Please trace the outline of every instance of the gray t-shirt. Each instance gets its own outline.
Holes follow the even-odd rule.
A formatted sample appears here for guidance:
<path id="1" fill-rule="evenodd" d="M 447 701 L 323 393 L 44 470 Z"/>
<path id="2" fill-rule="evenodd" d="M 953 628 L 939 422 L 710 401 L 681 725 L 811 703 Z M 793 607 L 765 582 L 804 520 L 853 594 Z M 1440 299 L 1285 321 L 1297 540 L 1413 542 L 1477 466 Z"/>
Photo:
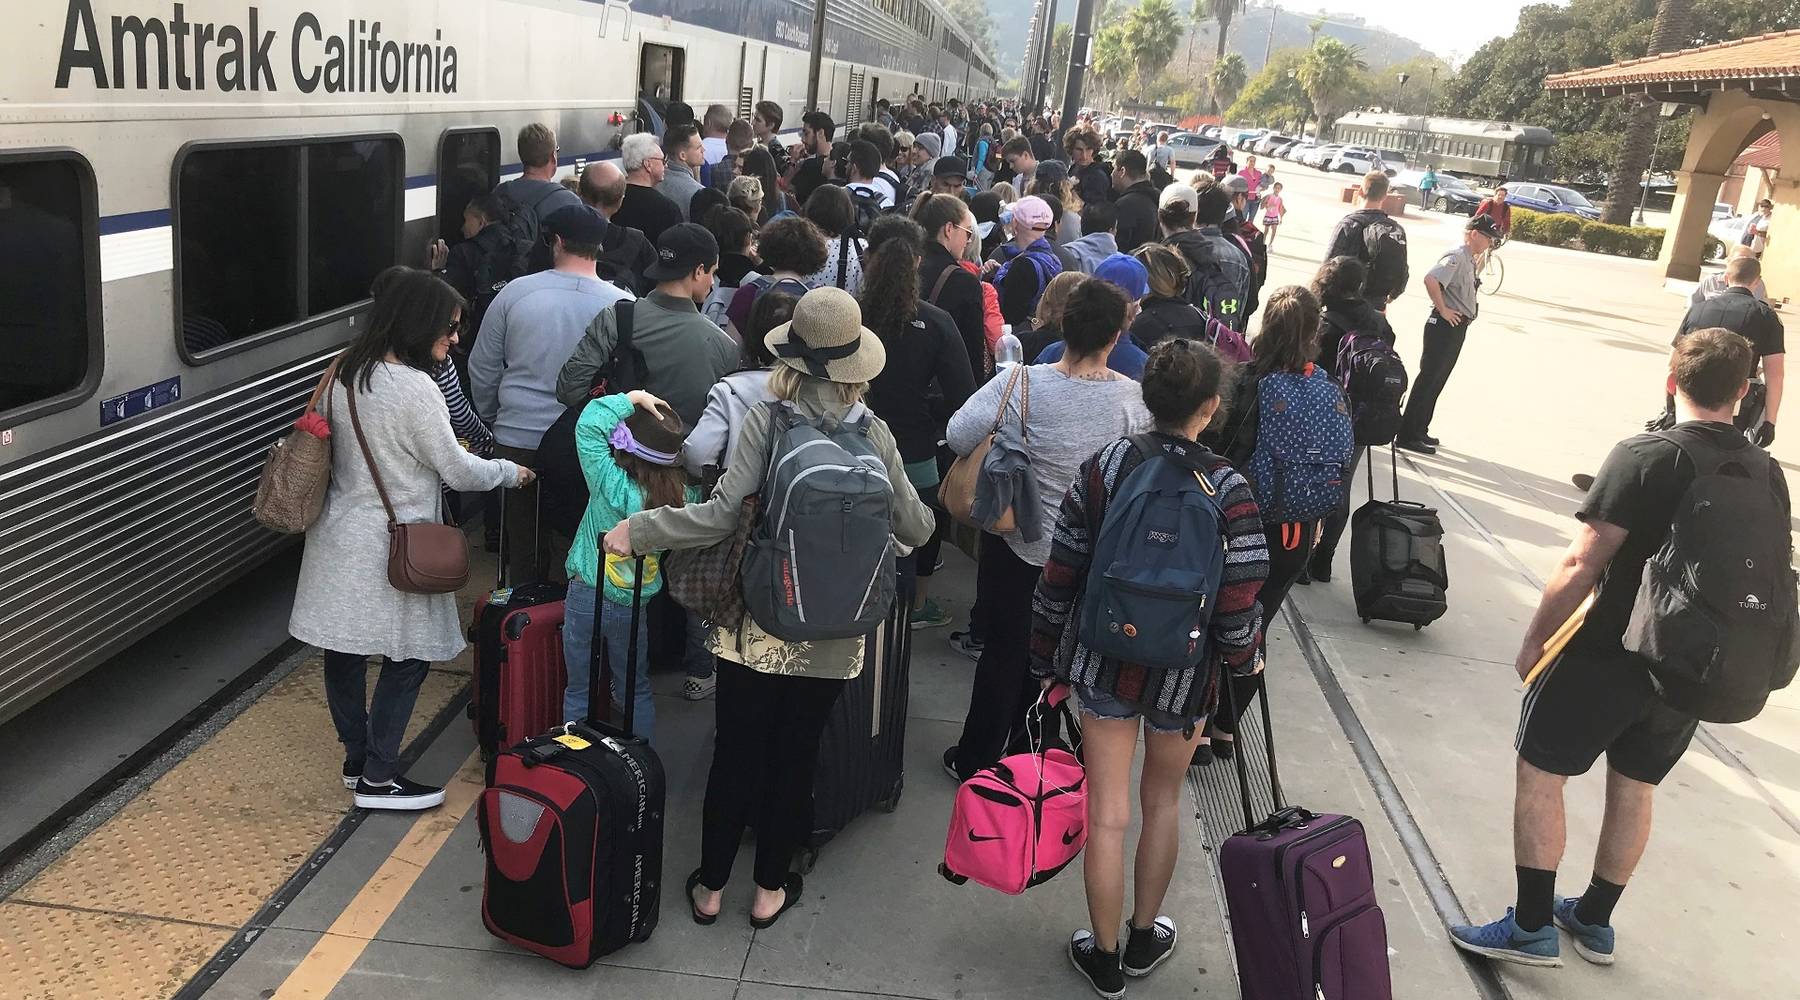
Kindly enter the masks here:
<path id="1" fill-rule="evenodd" d="M 1466 317 L 1474 317 L 1476 310 L 1475 265 L 1473 256 L 1466 246 L 1460 246 L 1442 256 L 1428 272 L 1428 276 L 1441 283 L 1444 305 Z"/>
<path id="2" fill-rule="evenodd" d="M 689 169 L 682 165 L 670 162 L 664 180 L 656 185 L 657 190 L 676 204 L 684 220 L 689 220 L 689 209 L 694 195 L 701 190 L 702 186 L 699 181 Z"/>
<path id="3" fill-rule="evenodd" d="M 1082 463 L 1109 442 L 1149 429 L 1152 423 L 1137 382 L 1125 377 L 1104 381 L 1073 378 L 1048 363 L 1028 366 L 1030 401 L 1025 443 L 1042 502 L 1044 525 L 1055 526 L 1063 499 Z M 946 437 L 949 447 L 959 455 L 967 455 L 991 432 L 1012 368 L 1004 365 L 987 384 L 977 390 L 949 420 Z M 1051 552 L 1051 532 L 1047 530 L 1038 542 L 1026 542 L 1016 534 L 1003 536 L 1016 555 L 1032 565 L 1043 566 Z M 1015 387 L 1007 401 L 1006 421 L 1016 429 L 1020 416 L 1021 391 Z"/>
<path id="4" fill-rule="evenodd" d="M 598 276 L 546 271 L 520 277 L 508 283 L 489 305 L 468 362 L 475 410 L 491 427 L 498 443 L 512 448 L 535 449 L 546 431 L 565 411 L 555 394 L 559 372 L 596 316 L 615 302 L 632 296 Z"/>

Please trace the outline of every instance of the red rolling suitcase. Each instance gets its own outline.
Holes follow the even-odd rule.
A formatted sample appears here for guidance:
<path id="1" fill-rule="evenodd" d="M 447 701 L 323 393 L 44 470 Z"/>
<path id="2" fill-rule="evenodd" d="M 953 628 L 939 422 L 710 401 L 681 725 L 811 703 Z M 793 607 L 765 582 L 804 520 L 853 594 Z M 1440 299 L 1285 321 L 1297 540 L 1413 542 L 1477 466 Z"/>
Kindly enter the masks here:
<path id="1" fill-rule="evenodd" d="M 467 713 L 473 724 L 482 759 L 491 760 L 497 751 L 523 739 L 546 732 L 561 721 L 563 693 L 566 683 L 562 636 L 566 586 L 544 582 L 507 587 L 507 537 L 503 530 L 496 589 L 476 600 L 467 637 L 473 645 L 471 697 Z M 504 492 L 500 516 L 504 524 Z"/>
<path id="2" fill-rule="evenodd" d="M 484 926 L 497 937 L 570 967 L 585 968 L 604 955 L 649 938 L 659 918 L 666 777 L 659 757 L 646 740 L 632 735 L 634 692 L 640 680 L 636 667 L 642 599 L 633 605 L 627 656 L 624 727 L 615 727 L 593 718 L 565 724 L 500 752 L 489 764 L 486 788 L 478 804 L 478 823 L 486 860 L 482 909 Z M 590 662 L 590 705 L 604 704 L 603 665 L 606 655 L 599 625 L 608 603 L 597 595 L 593 656 Z"/>
<path id="3" fill-rule="evenodd" d="M 1242 749 L 1235 756 L 1246 829 L 1224 840 L 1219 856 L 1242 1000 L 1393 1000 L 1385 922 L 1375 894 L 1371 858 L 1364 829 L 1357 819 L 1282 805 L 1265 687 L 1260 699 L 1275 811 L 1259 823 L 1251 805 L 1247 767 Z M 1231 684 L 1221 684 L 1228 700 Z"/>

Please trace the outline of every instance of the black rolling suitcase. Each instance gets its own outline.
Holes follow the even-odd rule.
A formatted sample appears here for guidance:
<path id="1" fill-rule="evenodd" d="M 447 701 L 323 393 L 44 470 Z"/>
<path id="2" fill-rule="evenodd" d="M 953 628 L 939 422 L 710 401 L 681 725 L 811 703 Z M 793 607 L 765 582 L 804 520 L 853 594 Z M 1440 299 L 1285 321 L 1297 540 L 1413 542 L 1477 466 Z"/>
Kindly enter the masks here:
<path id="1" fill-rule="evenodd" d="M 890 813 L 897 808 L 904 784 L 905 729 L 909 707 L 911 634 L 910 605 L 914 588 L 913 559 L 898 559 L 899 576 L 893 605 L 885 622 L 865 642 L 865 662 L 862 672 L 847 684 L 830 715 L 821 742 L 814 787 L 813 835 L 797 861 L 801 872 L 810 871 L 821 848 L 852 821 L 873 806 Z"/>
<path id="2" fill-rule="evenodd" d="M 569 724 L 500 752 L 488 765 L 487 786 L 478 804 L 478 823 L 486 860 L 482 912 L 484 925 L 499 938 L 573 968 L 586 968 L 602 956 L 649 938 L 659 917 L 666 777 L 659 757 L 646 741 L 631 734 L 642 601 L 632 609 L 623 728 L 597 721 L 591 706 L 587 722 Z M 600 618 L 608 605 L 597 593 L 593 655 L 590 659 L 590 706 L 606 703 Z M 643 563 L 636 564 L 640 588 Z"/>
<path id="3" fill-rule="evenodd" d="M 1364 623 L 1379 620 L 1411 624 L 1418 630 L 1446 614 L 1448 580 L 1443 541 L 1444 531 L 1437 510 L 1419 503 L 1398 499 L 1397 452 L 1389 445 L 1393 469 L 1393 500 L 1381 501 L 1374 496 L 1373 449 L 1367 458 L 1370 500 L 1354 512 L 1351 519 L 1351 582 L 1357 612 Z"/>

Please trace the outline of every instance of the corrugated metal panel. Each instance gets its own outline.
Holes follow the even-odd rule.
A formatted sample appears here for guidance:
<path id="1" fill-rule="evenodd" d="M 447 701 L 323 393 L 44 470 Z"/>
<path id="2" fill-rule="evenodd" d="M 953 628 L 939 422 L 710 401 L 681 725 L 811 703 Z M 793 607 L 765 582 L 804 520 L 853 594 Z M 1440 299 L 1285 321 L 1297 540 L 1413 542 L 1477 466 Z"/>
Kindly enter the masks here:
<path id="1" fill-rule="evenodd" d="M 267 448 L 300 411 L 326 361 L 323 356 L 292 365 L 49 458 L 8 472 L 0 481 L 0 679 L 0 721 L 12 715 L 206 595 L 289 541 L 257 525 L 249 510 Z"/>

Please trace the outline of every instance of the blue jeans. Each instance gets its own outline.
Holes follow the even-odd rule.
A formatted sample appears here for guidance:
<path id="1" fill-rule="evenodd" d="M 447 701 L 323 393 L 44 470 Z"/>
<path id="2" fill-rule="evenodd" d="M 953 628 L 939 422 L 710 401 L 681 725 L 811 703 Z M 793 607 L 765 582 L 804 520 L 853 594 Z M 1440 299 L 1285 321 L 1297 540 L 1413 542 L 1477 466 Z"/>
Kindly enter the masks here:
<path id="1" fill-rule="evenodd" d="M 569 582 L 565 606 L 563 638 L 567 680 L 564 697 L 564 717 L 574 722 L 587 717 L 590 697 L 589 665 L 591 660 L 596 589 L 575 578 Z M 614 703 L 623 705 L 625 699 L 626 659 L 632 613 L 631 608 L 606 601 L 602 609 L 601 632 L 611 670 L 611 695 Z M 640 614 L 637 664 L 638 684 L 635 695 L 633 731 L 647 740 L 653 739 L 655 714 L 648 674 L 648 640 L 644 620 Z"/>

